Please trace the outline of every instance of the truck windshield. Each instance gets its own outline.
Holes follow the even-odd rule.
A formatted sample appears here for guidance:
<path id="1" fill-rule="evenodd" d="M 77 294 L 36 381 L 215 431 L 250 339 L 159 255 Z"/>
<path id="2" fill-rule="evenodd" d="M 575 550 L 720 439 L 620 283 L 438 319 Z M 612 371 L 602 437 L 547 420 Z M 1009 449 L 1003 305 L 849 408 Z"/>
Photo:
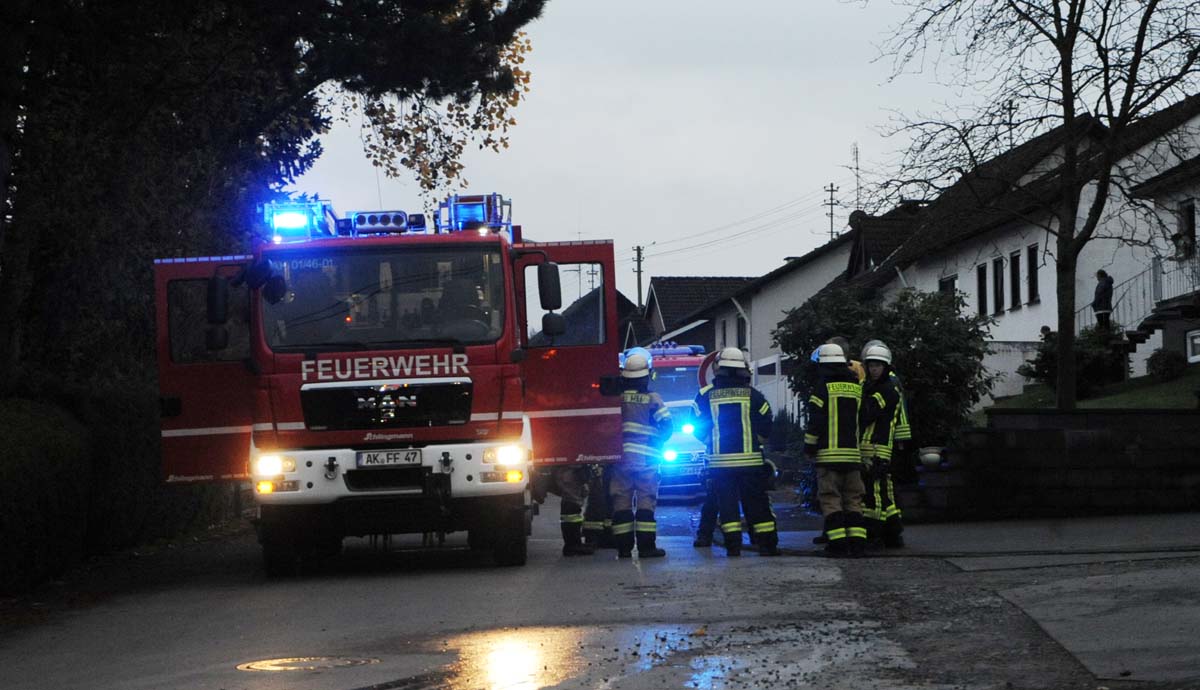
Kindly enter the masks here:
<path id="1" fill-rule="evenodd" d="M 288 291 L 276 305 L 263 300 L 263 324 L 269 346 L 274 350 L 313 349 L 370 349 L 426 347 L 432 343 L 453 344 L 479 344 L 497 341 L 504 328 L 505 307 L 503 262 L 499 250 L 460 247 L 431 249 L 347 250 L 339 252 L 288 254 L 269 258 L 273 275 L 283 276 Z"/>
<path id="2" fill-rule="evenodd" d="M 670 367 L 655 368 L 655 378 L 651 386 L 653 390 L 661 395 L 665 402 L 684 401 L 693 401 L 699 389 L 698 372 L 698 366 Z"/>

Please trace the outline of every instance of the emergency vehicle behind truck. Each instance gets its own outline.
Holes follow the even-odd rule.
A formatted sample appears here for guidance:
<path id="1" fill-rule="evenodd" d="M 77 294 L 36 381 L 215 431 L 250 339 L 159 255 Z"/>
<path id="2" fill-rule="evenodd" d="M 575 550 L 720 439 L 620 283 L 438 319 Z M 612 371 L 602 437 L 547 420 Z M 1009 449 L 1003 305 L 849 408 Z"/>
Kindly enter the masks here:
<path id="1" fill-rule="evenodd" d="M 162 406 L 162 451 L 167 482 L 251 481 L 257 505 L 257 531 L 268 573 L 290 573 L 300 559 L 337 553 L 345 536 L 466 531 L 472 548 L 491 549 L 500 565 L 524 564 L 531 516 L 528 481 L 532 464 L 607 462 L 619 454 L 619 408 L 601 396 L 595 381 L 617 369 L 616 298 L 612 242 L 528 242 L 511 222 L 511 203 L 495 194 L 448 198 L 432 220 L 398 211 L 361 211 L 337 219 L 327 203 L 266 205 L 263 220 L 271 235 L 249 255 L 157 260 L 156 265 L 158 363 Z M 593 287 L 563 308 L 558 266 L 590 272 Z"/>

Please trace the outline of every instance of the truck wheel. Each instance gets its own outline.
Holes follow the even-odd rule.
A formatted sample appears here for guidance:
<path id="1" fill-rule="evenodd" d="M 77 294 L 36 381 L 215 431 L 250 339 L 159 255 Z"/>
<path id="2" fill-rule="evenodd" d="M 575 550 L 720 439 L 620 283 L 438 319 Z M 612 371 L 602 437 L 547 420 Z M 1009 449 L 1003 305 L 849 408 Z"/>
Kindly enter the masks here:
<path id="1" fill-rule="evenodd" d="M 293 545 L 281 543 L 263 543 L 262 548 L 264 570 L 269 578 L 277 578 L 290 577 L 297 574 L 299 561 L 297 553 Z"/>
<path id="2" fill-rule="evenodd" d="M 481 528 L 468 530 L 467 540 L 469 549 L 473 551 L 480 551 L 492 548 L 495 543 L 495 539 L 492 530 Z"/>
<path id="3" fill-rule="evenodd" d="M 524 566 L 527 560 L 527 538 L 523 521 L 519 522 L 514 520 L 515 524 L 511 524 L 499 529 L 497 534 L 493 552 L 495 561 L 498 565 L 506 567 L 513 566 Z"/>

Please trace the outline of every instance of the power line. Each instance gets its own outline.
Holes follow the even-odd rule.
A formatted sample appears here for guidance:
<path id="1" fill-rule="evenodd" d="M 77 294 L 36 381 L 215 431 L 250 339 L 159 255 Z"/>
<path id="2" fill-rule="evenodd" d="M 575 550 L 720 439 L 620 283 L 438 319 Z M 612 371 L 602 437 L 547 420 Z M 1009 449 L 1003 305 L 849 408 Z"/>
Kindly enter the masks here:
<path id="1" fill-rule="evenodd" d="M 732 240 L 765 231 L 777 230 L 783 227 L 783 223 L 796 220 L 810 216 L 815 212 L 819 212 L 821 204 L 774 220 L 768 223 L 759 225 L 711 240 L 694 244 L 688 247 L 668 250 L 647 255 L 647 258 L 655 258 L 689 252 L 723 243 L 728 243 Z"/>

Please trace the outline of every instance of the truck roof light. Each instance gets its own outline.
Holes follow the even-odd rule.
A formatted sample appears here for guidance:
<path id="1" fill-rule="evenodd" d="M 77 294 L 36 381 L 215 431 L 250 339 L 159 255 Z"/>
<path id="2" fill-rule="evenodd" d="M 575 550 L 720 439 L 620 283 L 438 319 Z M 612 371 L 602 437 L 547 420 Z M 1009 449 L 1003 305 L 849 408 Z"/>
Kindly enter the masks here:
<path id="1" fill-rule="evenodd" d="M 308 240 L 314 237 L 334 235 L 327 220 L 331 213 L 329 201 L 315 200 L 311 201 L 270 202 L 262 204 L 263 222 L 270 231 L 271 240 L 277 244 L 289 241 L 299 241 Z"/>

